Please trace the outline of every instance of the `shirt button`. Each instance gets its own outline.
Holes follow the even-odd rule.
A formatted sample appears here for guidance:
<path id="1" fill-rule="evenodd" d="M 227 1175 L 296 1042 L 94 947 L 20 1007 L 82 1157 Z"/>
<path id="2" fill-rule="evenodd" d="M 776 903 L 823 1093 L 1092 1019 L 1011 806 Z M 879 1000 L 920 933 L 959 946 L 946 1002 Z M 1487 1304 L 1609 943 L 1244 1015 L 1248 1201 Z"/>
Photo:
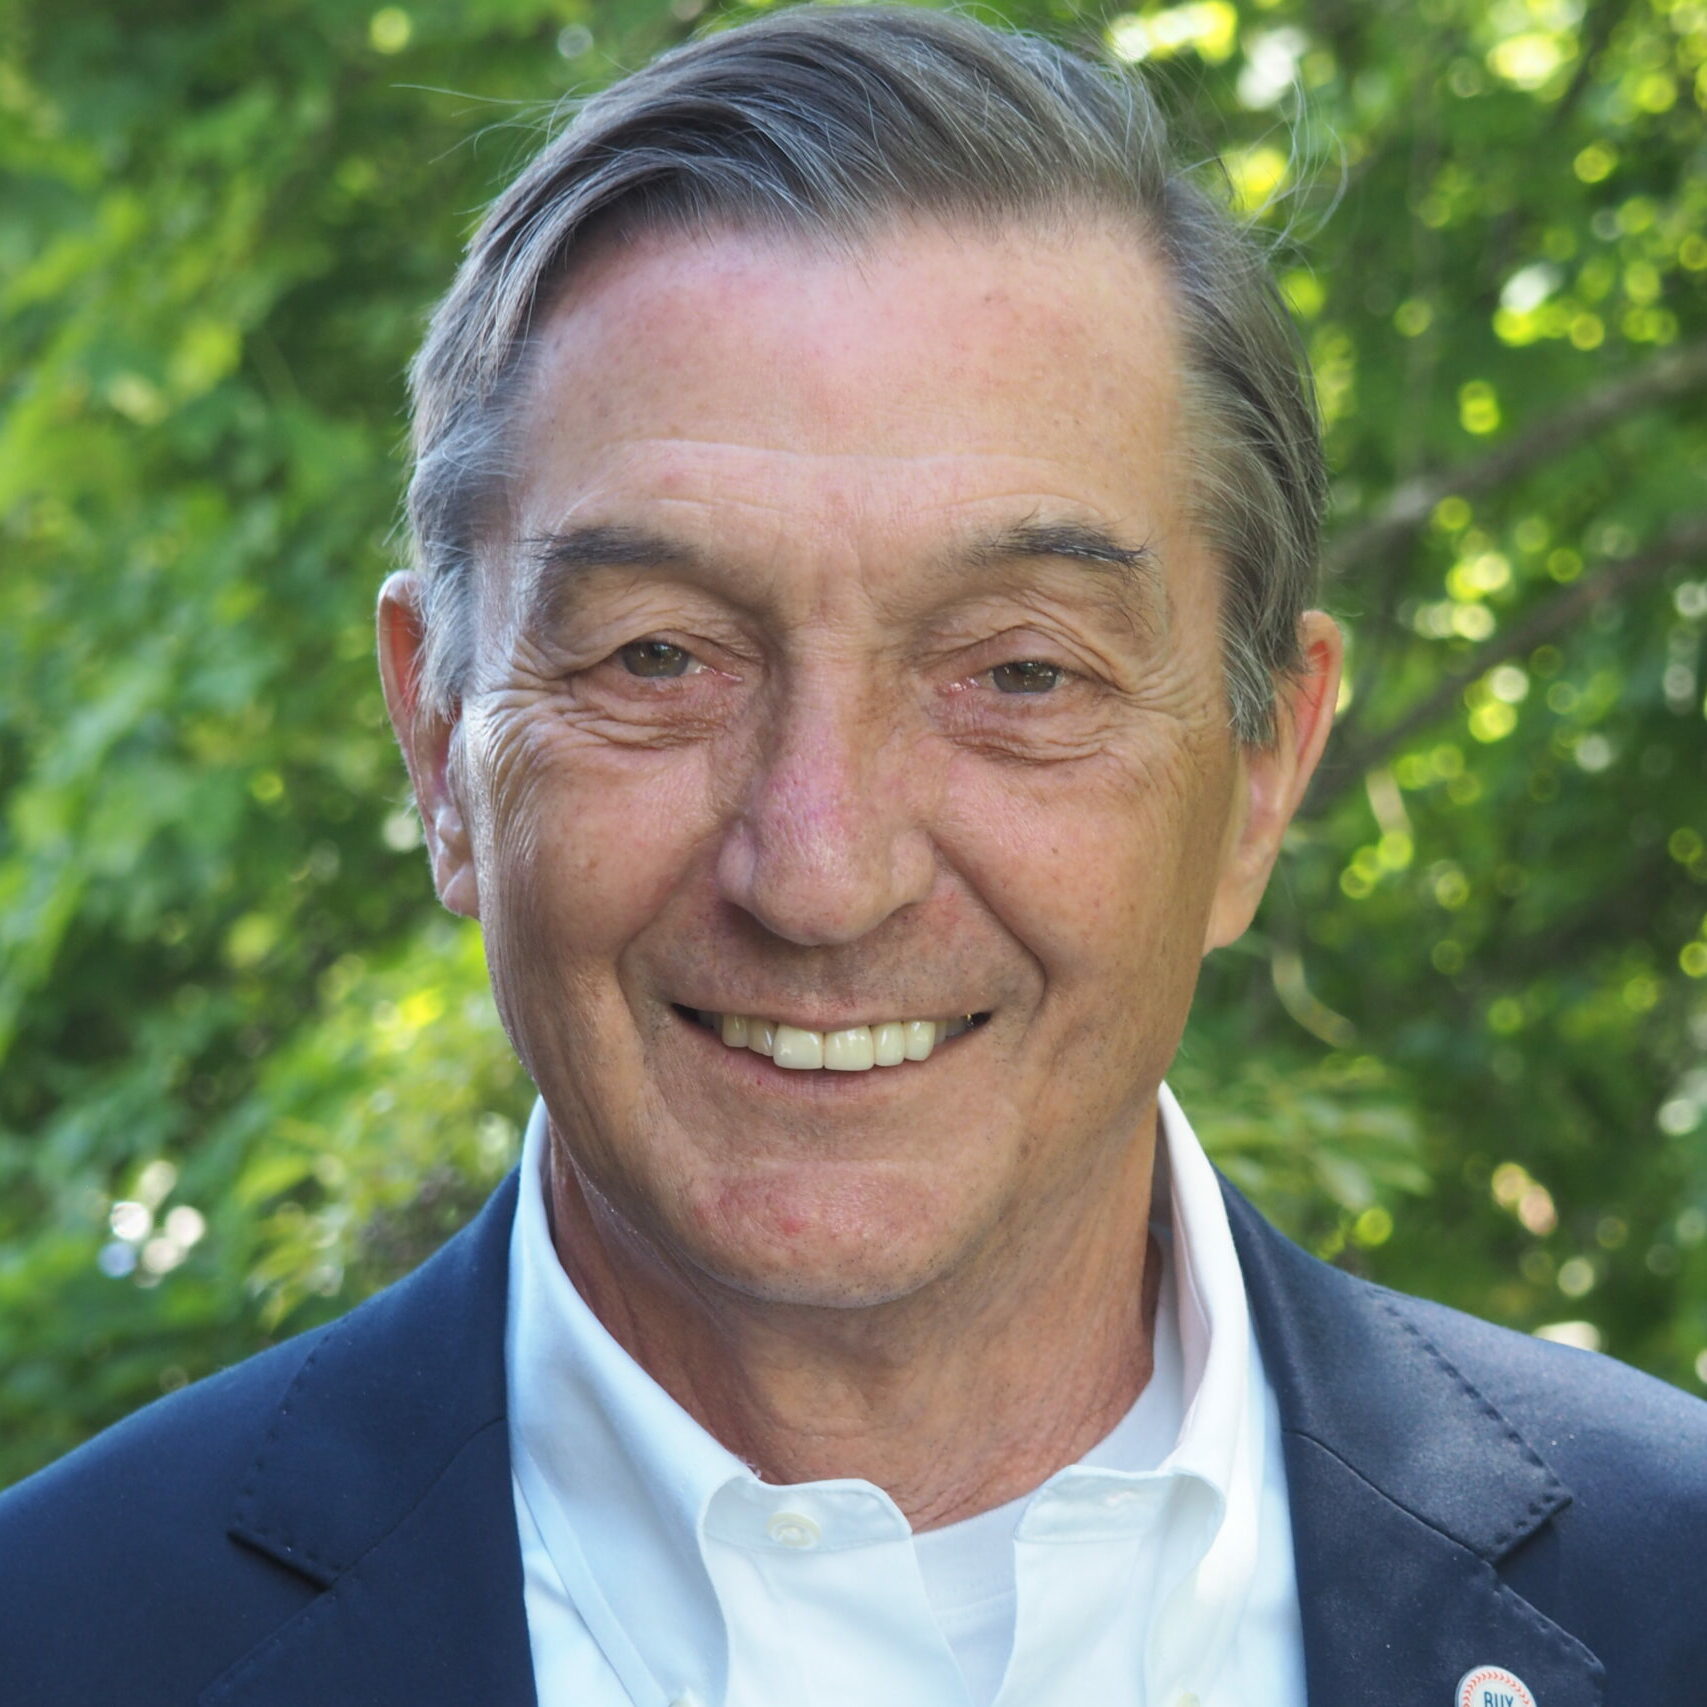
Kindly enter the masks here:
<path id="1" fill-rule="evenodd" d="M 799 1550 L 815 1547 L 821 1538 L 820 1526 L 806 1515 L 790 1512 L 781 1512 L 771 1517 L 766 1526 L 768 1536 L 781 1546 Z"/>

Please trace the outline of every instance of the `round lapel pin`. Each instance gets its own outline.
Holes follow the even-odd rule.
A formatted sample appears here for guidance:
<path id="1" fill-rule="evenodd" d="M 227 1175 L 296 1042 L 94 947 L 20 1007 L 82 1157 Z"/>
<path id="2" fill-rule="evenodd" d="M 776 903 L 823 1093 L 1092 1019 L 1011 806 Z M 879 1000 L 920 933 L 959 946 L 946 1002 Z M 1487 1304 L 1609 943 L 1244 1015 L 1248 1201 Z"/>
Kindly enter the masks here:
<path id="1" fill-rule="evenodd" d="M 1457 1686 L 1454 1696 L 1454 1707 L 1536 1707 L 1535 1698 L 1526 1685 L 1508 1669 L 1492 1665 L 1478 1665 L 1467 1672 Z"/>

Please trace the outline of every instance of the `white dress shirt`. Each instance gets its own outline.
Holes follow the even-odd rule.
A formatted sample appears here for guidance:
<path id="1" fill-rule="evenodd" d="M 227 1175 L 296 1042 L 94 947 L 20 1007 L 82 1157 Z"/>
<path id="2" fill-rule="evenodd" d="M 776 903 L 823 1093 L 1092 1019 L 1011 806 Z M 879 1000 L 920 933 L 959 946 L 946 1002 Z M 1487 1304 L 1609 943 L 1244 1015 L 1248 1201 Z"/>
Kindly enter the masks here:
<path id="1" fill-rule="evenodd" d="M 858 1478 L 782 1486 L 764 1483 L 671 1399 L 609 1335 L 567 1279 L 550 1240 L 543 1186 L 547 1116 L 537 1104 L 525 1140 L 511 1255 L 507 1341 L 510 1434 L 527 1619 L 540 1707 L 1245 1707 L 1304 1707 L 1302 1648 L 1277 1410 L 1251 1329 L 1241 1273 L 1214 1173 L 1176 1102 L 1164 1087 L 1154 1233 L 1165 1258 L 1152 1379 L 1119 1426 L 1093 1450 L 1019 1501 L 917 1537 L 888 1493 Z"/>

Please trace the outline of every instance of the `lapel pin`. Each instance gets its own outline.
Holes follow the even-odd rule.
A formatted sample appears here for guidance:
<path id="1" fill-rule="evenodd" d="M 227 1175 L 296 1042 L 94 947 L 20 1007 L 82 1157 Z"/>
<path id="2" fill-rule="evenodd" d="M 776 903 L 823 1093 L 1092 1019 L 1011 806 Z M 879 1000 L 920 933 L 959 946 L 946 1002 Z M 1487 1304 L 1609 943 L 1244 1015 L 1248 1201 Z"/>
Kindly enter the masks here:
<path id="1" fill-rule="evenodd" d="M 1478 1665 L 1467 1672 L 1456 1687 L 1453 1707 L 1536 1707 L 1535 1698 L 1526 1685 L 1508 1669 L 1492 1665 Z"/>

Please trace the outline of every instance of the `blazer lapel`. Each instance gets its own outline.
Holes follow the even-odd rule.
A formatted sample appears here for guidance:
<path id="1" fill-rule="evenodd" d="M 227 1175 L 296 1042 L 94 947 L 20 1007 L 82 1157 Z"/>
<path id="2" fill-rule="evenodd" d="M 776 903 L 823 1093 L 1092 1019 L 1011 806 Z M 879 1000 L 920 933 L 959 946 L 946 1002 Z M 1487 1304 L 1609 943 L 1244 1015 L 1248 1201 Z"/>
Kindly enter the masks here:
<path id="1" fill-rule="evenodd" d="M 416 1272 L 332 1326 L 305 1364 L 272 1421 L 232 1515 L 231 1534 L 323 1590 L 293 1618 L 204 1692 L 201 1707 L 292 1707 L 360 1701 L 366 1707 L 416 1707 L 432 1701 L 480 1701 L 484 1707 L 532 1707 L 535 1701 L 510 1474 L 504 1360 L 509 1235 L 517 1190 L 512 1174 L 474 1223 Z"/>
<path id="2" fill-rule="evenodd" d="M 1500 1565 L 1569 1503 L 1571 1495 L 1539 1455 L 1428 1339 L 1406 1313 L 1405 1300 L 1317 1262 L 1274 1231 L 1236 1191 L 1222 1182 L 1258 1337 L 1280 1408 L 1304 1639 L 1308 1698 L 1313 1707 L 1453 1707 L 1458 1681 L 1473 1668 L 1489 1664 L 1517 1674 L 1541 1707 L 1598 1707 L 1604 1675 L 1596 1656 L 1515 1592 L 1502 1577 Z"/>
<path id="3" fill-rule="evenodd" d="M 484 1707 L 535 1707 L 510 1474 L 503 1360 L 509 1237 L 517 1185 L 512 1175 L 475 1222 L 417 1272 L 328 1329 L 273 1418 L 234 1510 L 230 1533 L 320 1589 L 302 1611 L 202 1693 L 201 1707 L 287 1707 L 360 1701 L 367 1707 L 419 1707 L 422 1701 L 480 1700 Z M 1603 1673 L 1594 1655 L 1510 1588 L 1499 1568 L 1571 1498 L 1541 1457 L 1427 1339 L 1397 1298 L 1317 1262 L 1283 1239 L 1225 1182 L 1228 1210 L 1268 1374 L 1280 1404 L 1311 1707 L 1452 1707 L 1457 1681 L 1476 1665 L 1501 1666 L 1525 1681 L 1540 1707 L 1600 1707 Z"/>

